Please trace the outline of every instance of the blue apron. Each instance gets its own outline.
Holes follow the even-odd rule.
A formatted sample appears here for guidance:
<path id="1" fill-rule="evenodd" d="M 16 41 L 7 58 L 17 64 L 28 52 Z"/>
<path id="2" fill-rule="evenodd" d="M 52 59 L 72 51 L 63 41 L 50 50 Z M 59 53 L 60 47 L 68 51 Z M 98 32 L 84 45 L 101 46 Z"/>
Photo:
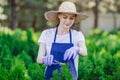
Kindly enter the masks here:
<path id="1" fill-rule="evenodd" d="M 77 77 L 77 72 L 75 66 L 74 61 L 75 60 L 71 59 L 68 61 L 66 60 L 65 62 L 64 57 L 64 55 L 65 51 L 73 46 L 72 41 L 71 29 L 70 31 L 69 29 L 70 39 L 70 43 L 55 43 L 56 39 L 56 36 L 58 31 L 58 27 L 57 26 L 54 38 L 54 42 L 52 43 L 51 54 L 52 55 L 54 56 L 54 60 L 64 63 L 68 63 L 69 65 L 70 70 L 74 79 L 75 80 L 77 80 L 78 75 Z M 53 77 L 53 73 L 56 69 L 57 70 L 59 74 L 61 72 L 60 67 L 61 69 L 61 65 L 59 64 L 53 64 L 55 65 L 47 66 L 45 73 L 45 80 L 51 80 L 49 79 Z"/>

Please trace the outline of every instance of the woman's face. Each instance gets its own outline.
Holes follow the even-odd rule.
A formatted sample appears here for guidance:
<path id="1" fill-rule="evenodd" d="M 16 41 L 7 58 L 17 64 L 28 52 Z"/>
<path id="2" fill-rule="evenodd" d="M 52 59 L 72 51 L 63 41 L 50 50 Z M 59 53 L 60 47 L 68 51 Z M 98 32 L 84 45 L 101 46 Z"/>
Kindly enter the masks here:
<path id="1" fill-rule="evenodd" d="M 58 15 L 59 21 L 60 21 L 59 25 L 64 28 L 68 29 L 74 24 L 75 20 L 75 15 L 73 14 L 61 13 L 59 14 Z"/>

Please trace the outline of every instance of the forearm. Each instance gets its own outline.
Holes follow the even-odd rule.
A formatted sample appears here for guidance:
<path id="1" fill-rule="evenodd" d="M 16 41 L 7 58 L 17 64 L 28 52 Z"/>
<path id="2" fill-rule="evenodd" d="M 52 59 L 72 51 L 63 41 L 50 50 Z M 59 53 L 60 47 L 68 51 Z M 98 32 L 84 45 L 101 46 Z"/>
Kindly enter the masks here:
<path id="1" fill-rule="evenodd" d="M 87 49 L 79 48 L 79 55 L 83 56 L 87 56 Z"/>
<path id="2" fill-rule="evenodd" d="M 41 43 L 39 49 L 37 58 L 37 62 L 38 64 L 42 64 L 43 62 L 43 58 L 45 55 L 46 49 L 45 44 Z"/>
<path id="3" fill-rule="evenodd" d="M 43 62 L 43 56 L 38 56 L 37 58 L 37 62 L 38 64 L 42 64 Z"/>
<path id="4" fill-rule="evenodd" d="M 87 56 L 87 50 L 86 46 L 85 41 L 80 41 L 79 44 L 79 54 L 82 56 Z"/>

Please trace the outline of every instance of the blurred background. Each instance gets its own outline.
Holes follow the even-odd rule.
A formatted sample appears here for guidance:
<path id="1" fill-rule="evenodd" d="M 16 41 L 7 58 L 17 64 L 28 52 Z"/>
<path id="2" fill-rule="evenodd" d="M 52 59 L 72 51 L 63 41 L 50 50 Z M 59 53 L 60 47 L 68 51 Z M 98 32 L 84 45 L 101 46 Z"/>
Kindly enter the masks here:
<path id="1" fill-rule="evenodd" d="M 41 31 L 51 26 L 51 24 L 45 20 L 44 15 L 45 12 L 49 10 L 58 10 L 58 7 L 62 1 L 66 1 L 64 0 L 0 0 L 0 25 L 4 27 L 8 27 L 12 29 L 20 28 L 23 29 L 31 28 L 31 27 L 36 31 Z M 120 29 L 120 0 L 68 0 L 75 3 L 77 7 L 77 11 L 82 12 L 86 12 L 89 16 L 89 18 L 83 21 L 80 22 L 82 23 L 77 24 L 77 29 L 82 31 L 84 34 L 88 34 L 90 30 L 96 28 L 101 28 L 99 29 L 110 31 L 114 29 Z"/>
<path id="2" fill-rule="evenodd" d="M 46 21 L 44 17 L 44 13 L 49 10 L 58 10 L 58 6 L 64 1 L 71 1 L 75 3 L 77 8 L 78 13 L 79 12 L 85 12 L 89 17 L 85 20 L 84 20 L 79 23 L 75 24 L 73 28 L 77 30 L 80 30 L 85 36 L 86 44 L 88 52 L 88 56 L 84 57 L 80 56 L 79 61 L 78 76 L 78 80 L 120 80 L 120 0 L 0 0 L 0 80 L 44 80 L 44 73 L 45 65 L 40 65 L 36 63 L 36 60 L 39 46 L 37 42 L 40 36 L 42 31 L 48 28 L 54 27 L 56 25 L 50 24 L 52 23 Z M 55 77 L 51 80 L 73 80 L 66 65 L 64 65 L 62 71 L 63 75 L 59 76 L 55 71 L 54 75 Z"/>

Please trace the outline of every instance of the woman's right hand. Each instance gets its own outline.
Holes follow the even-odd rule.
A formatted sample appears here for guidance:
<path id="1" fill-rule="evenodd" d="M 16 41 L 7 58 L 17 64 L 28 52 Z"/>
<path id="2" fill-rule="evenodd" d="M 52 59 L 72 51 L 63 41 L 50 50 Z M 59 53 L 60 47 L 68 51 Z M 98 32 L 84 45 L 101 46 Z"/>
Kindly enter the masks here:
<path id="1" fill-rule="evenodd" d="M 50 66 L 54 64 L 53 59 L 54 59 L 53 55 L 48 55 L 43 57 L 43 62 L 46 66 Z"/>

